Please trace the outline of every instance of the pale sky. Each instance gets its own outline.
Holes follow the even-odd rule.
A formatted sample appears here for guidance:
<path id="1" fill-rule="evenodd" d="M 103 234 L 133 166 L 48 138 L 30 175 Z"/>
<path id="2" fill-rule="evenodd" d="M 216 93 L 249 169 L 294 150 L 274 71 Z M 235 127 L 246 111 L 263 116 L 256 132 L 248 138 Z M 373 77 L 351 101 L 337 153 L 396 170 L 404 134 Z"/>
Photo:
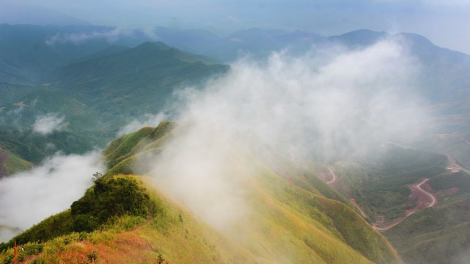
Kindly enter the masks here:
<path id="1" fill-rule="evenodd" d="M 48 24 L 48 18 L 54 17 L 54 11 L 97 25 L 103 25 L 145 29 L 155 26 L 174 27 L 185 29 L 207 29 L 217 34 L 227 34 L 234 31 L 256 27 L 266 29 L 282 29 L 290 31 L 301 29 L 324 35 L 336 35 L 363 28 L 378 31 L 386 31 L 390 33 L 409 32 L 420 34 L 428 38 L 437 45 L 470 54 L 470 0 L 354 0 L 206 0 L 175 0 L 171 1 L 161 0 L 46 0 L 39 1 L 26 0 L 0 0 L 0 23 L 25 23 Z M 48 14 L 41 17 L 41 13 Z"/>

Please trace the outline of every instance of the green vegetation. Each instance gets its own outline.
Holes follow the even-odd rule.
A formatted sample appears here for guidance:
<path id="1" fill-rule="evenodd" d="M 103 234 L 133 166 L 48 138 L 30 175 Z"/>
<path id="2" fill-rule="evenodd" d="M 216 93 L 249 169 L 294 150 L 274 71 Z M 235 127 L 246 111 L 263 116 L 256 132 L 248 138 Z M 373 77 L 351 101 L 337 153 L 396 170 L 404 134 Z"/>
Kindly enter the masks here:
<path id="1" fill-rule="evenodd" d="M 393 219 L 404 216 L 406 210 L 414 208 L 416 204 L 409 201 L 409 196 L 411 192 L 408 186 L 424 178 L 433 178 L 446 172 L 447 157 L 444 155 L 391 145 L 387 145 L 383 150 L 367 163 L 363 165 L 342 162 L 335 165 L 335 169 L 342 182 L 345 186 L 338 189 L 341 193 L 347 197 L 353 198 L 364 210 L 373 222 L 377 219 L 378 214 L 384 215 L 388 219 Z"/>
<path id="2" fill-rule="evenodd" d="M 160 182 L 142 177 L 117 175 L 111 172 L 127 163 L 131 169 L 137 158 L 162 151 L 171 138 L 188 128 L 190 123 L 176 124 L 172 122 L 163 122 L 156 128 L 145 128 L 117 139 L 104 152 L 107 163 L 115 165 L 103 177 L 99 177 L 82 198 L 72 204 L 71 209 L 48 219 L 14 238 L 26 247 L 33 246 L 40 238 L 43 253 L 36 257 L 39 262 L 66 262 L 79 259 L 88 260 L 90 255 L 99 261 L 128 263 L 143 262 L 157 262 L 163 259 L 171 263 L 186 263 L 196 261 L 200 263 L 273 263 L 402 263 L 389 243 L 353 210 L 347 200 L 316 177 L 316 170 L 326 168 L 320 164 L 297 164 L 266 150 L 263 157 L 252 152 L 253 145 L 240 144 L 235 137 L 231 139 L 235 144 L 230 149 L 226 165 L 230 167 L 223 179 L 239 179 L 240 188 L 244 190 L 247 205 L 250 209 L 247 215 L 229 227 L 219 230 L 210 226 L 183 204 L 160 192 L 158 184 L 165 186 L 165 182 Z M 12 254 L 11 241 L 1 247 L 0 259 L 7 259 Z M 61 222 L 60 230 L 49 230 L 55 220 Z"/>
<path id="3" fill-rule="evenodd" d="M 426 209 L 418 212 L 409 217 L 403 222 L 386 233 L 385 234 L 389 240 L 396 248 L 406 263 L 428 264 L 441 263 L 452 263 L 458 259 L 460 255 L 466 253 L 470 244 L 470 228 L 470 199 L 466 199 L 453 202 L 433 208 Z M 454 262 L 458 264 L 464 262 Z"/>
<path id="4" fill-rule="evenodd" d="M 152 205 L 150 201 L 150 197 L 145 188 L 139 185 L 135 179 L 123 177 L 114 177 L 106 179 L 102 178 L 95 181 L 95 185 L 85 193 L 84 197 L 74 202 L 71 206 L 71 214 L 74 220 L 74 231 L 91 231 L 96 229 L 107 221 L 113 217 L 118 217 L 127 214 L 138 216 L 147 217 L 150 215 L 150 209 Z"/>
<path id="5" fill-rule="evenodd" d="M 464 254 L 470 245 L 468 228 L 470 221 L 468 210 L 468 206 L 470 199 L 470 176 L 464 171 L 453 173 L 446 170 L 447 162 L 446 156 L 429 152 L 392 146 L 386 146 L 382 154 L 364 165 L 343 162 L 335 164 L 334 169 L 344 185 L 339 187 L 338 191 L 347 197 L 354 198 L 369 216 L 371 222 L 378 220 L 376 214 L 384 214 L 390 220 L 404 215 L 405 210 L 413 208 L 417 205 L 409 201 L 408 197 L 410 193 L 408 186 L 418 182 L 425 177 L 430 179 L 427 183 L 431 186 L 439 202 L 437 207 L 421 210 L 406 218 L 403 222 L 384 233 L 406 263 L 455 263 L 461 263 L 460 257 Z"/>
<path id="6" fill-rule="evenodd" d="M 47 157 L 59 152 L 65 154 L 82 154 L 93 149 L 98 142 L 90 137 L 78 135 L 65 131 L 55 131 L 47 135 L 41 135 L 36 133 L 31 130 L 21 130 L 5 127 L 0 127 L 0 154 L 6 158 L 0 160 L 0 177 L 14 174 L 14 173 L 31 168 L 35 165 L 37 165 Z"/>
<path id="7" fill-rule="evenodd" d="M 87 59 L 58 68 L 48 76 L 47 84 L 32 88 L 16 89 L 7 89 L 13 101 L 5 99 L 4 107 L 0 113 L 0 123 L 5 125 L 14 124 L 18 127 L 28 129 L 35 121 L 37 116 L 49 113 L 59 113 L 65 116 L 66 128 L 70 132 L 91 137 L 101 145 L 114 138 L 119 129 L 131 121 L 146 114 L 156 114 L 163 111 L 168 99 L 172 98 L 174 90 L 188 86 L 199 87 L 209 78 L 216 78 L 228 71 L 229 66 L 217 64 L 216 60 L 184 52 L 168 46 L 160 42 L 148 42 L 131 49 L 124 49 L 101 56 L 92 56 Z M 13 105 L 20 101 L 24 103 L 21 105 Z"/>
<path id="8" fill-rule="evenodd" d="M 17 155 L 6 149 L 2 148 L 0 151 L 1 155 L 5 157 L 4 163 L 0 163 L 0 169 L 3 165 L 4 171 L 3 170 L 4 174 L 3 176 L 0 172 L 0 177 L 14 174 L 18 172 L 33 168 L 34 164 L 23 159 Z"/>
<path id="9" fill-rule="evenodd" d="M 143 164 L 137 168 L 133 164 L 135 161 L 136 157 L 151 156 L 160 152 L 169 138 L 171 133 L 175 127 L 175 123 L 166 121 L 161 123 L 155 128 L 151 128 L 147 127 L 126 135 L 124 135 L 112 142 L 103 152 L 106 161 L 110 168 L 104 176 L 109 176 L 119 174 L 146 173 L 149 169 Z"/>
<path id="10" fill-rule="evenodd" d="M 0 99 L 0 108 L 4 107 L 8 104 L 15 103 L 21 101 L 21 99 L 29 93 L 33 91 L 34 89 L 33 87 L 15 84 L 6 83 L 0 82 L 0 91 L 2 91 L 2 95 Z M 1 110 L 0 113 L 2 112 Z"/>
<path id="11" fill-rule="evenodd" d="M 438 153 L 447 154 L 454 158 L 457 162 L 459 164 L 467 168 L 470 168 L 470 145 L 463 140 L 468 140 L 468 134 L 446 134 L 444 135 L 435 135 L 426 137 L 418 141 L 413 142 L 413 146 L 419 149 Z"/>
<path id="12" fill-rule="evenodd" d="M 0 143 L 2 148 L 14 153 L 23 159 L 36 164 L 40 163 L 44 158 L 53 154 L 59 151 L 65 154 L 82 154 L 93 149 L 95 141 L 87 137 L 78 135 L 65 131 L 55 131 L 48 135 L 41 135 L 29 130 L 24 131 L 6 128 L 8 129 L 0 129 Z"/>
<path id="13" fill-rule="evenodd" d="M 453 173 L 449 175 L 443 175 L 439 177 L 436 177 L 432 179 L 428 182 L 435 190 L 444 190 L 452 188 L 458 188 L 460 193 L 462 192 L 469 193 L 470 191 L 470 174 L 464 171 L 458 171 L 460 172 Z"/>
<path id="14" fill-rule="evenodd" d="M 127 157 L 141 140 L 146 137 L 154 131 L 154 128 L 149 127 L 145 127 L 135 132 L 125 135 L 124 135 L 113 141 L 103 153 L 108 161 L 107 165 L 111 168 L 121 161 Z"/>
<path id="15" fill-rule="evenodd" d="M 41 222 L 15 237 L 7 243 L 0 244 L 0 251 L 12 247 L 14 241 L 20 244 L 25 244 L 29 242 L 44 242 L 54 238 L 75 232 L 90 232 L 103 226 L 111 224 L 119 218 L 127 215 L 144 218 L 148 218 L 153 214 L 161 214 L 163 210 L 156 199 L 151 199 L 147 189 L 143 185 L 142 181 L 132 177 L 122 176 L 116 176 L 108 179 L 101 178 L 95 181 L 95 185 L 88 190 L 82 198 L 72 204 L 70 209 L 50 217 Z"/>

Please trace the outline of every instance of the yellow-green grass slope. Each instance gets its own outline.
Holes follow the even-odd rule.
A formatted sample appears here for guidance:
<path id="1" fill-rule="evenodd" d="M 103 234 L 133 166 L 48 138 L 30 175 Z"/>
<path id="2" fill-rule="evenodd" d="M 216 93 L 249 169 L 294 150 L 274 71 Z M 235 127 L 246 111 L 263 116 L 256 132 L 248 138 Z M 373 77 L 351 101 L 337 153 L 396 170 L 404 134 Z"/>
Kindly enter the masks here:
<path id="1" fill-rule="evenodd" d="M 370 227 L 353 209 L 339 201 L 340 195 L 311 179 L 317 176 L 299 164 L 297 169 L 291 169 L 295 164 L 269 153 L 261 158 L 243 147 L 235 148 L 230 159 L 232 167 L 228 177 L 239 176 L 245 194 L 244 198 L 250 210 L 228 229 L 220 230 L 209 225 L 179 202 L 174 201 L 168 194 L 161 191 L 158 184 L 165 184 L 147 176 L 122 176 L 120 171 L 133 171 L 135 159 L 147 153 L 159 153 L 172 137 L 172 131 L 178 128 L 177 124 L 166 122 L 153 129 L 147 128 L 123 137 L 112 143 L 104 153 L 108 158 L 107 163 L 116 163 L 100 181 L 107 182 L 115 178 L 128 179 L 137 184 L 142 192 L 148 195 L 149 209 L 138 213 L 129 211 L 111 218 L 88 232 L 67 232 L 60 236 L 52 236 L 41 244 L 24 241 L 25 247 L 22 258 L 36 259 L 36 263 L 65 263 L 87 261 L 95 258 L 101 263 L 155 263 L 160 256 L 170 263 L 401 263 L 400 258 L 382 235 Z M 2 261 L 8 264 L 14 251 L 10 248 L 0 255 Z M 281 167 L 270 168 L 275 163 L 282 167 L 282 173 L 277 173 Z M 87 192 L 96 193 L 96 184 Z M 95 201 L 103 200 L 98 196 Z"/>

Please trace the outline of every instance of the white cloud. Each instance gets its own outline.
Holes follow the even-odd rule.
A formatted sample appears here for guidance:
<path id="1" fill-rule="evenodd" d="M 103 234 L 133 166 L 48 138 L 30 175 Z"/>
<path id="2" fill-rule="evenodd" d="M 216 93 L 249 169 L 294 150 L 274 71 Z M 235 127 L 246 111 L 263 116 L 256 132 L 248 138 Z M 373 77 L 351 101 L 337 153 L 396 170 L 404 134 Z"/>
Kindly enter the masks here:
<path id="1" fill-rule="evenodd" d="M 236 223 L 252 211 L 246 198 L 244 183 L 247 176 L 243 163 L 239 163 L 239 147 L 251 145 L 244 135 L 253 135 L 288 157 L 292 154 L 299 159 L 310 159 L 314 156 L 329 159 L 362 156 L 373 146 L 385 141 L 400 141 L 419 135 L 422 128 L 420 121 L 426 120 L 426 115 L 417 108 L 420 102 L 414 94 L 413 84 L 419 75 L 419 68 L 398 40 L 385 40 L 368 48 L 352 51 L 339 47 L 323 50 L 315 50 L 303 56 L 292 57 L 284 53 L 274 53 L 266 64 L 245 60 L 235 63 L 227 74 L 220 78 L 208 82 L 204 90 L 189 88 L 179 91 L 174 105 L 180 106 L 179 118 L 184 127 L 174 132 L 172 139 L 160 155 L 153 157 L 144 157 L 136 166 L 150 166 L 158 187 L 164 193 L 187 206 L 192 212 L 222 232 Z"/>
<path id="2" fill-rule="evenodd" d="M 130 36 L 133 34 L 133 30 L 121 28 L 116 28 L 111 30 L 107 31 L 100 32 L 94 31 L 90 33 L 65 34 L 58 33 L 52 37 L 48 37 L 45 41 L 46 44 L 52 46 L 58 44 L 63 44 L 69 42 L 76 44 L 80 44 L 86 41 L 93 39 L 105 39 L 110 43 L 114 42 L 125 36 Z"/>
<path id="3" fill-rule="evenodd" d="M 41 134 L 46 135 L 51 133 L 56 130 L 60 129 L 60 124 L 63 122 L 64 118 L 63 116 L 59 118 L 58 114 L 50 113 L 45 115 L 39 116 L 37 116 L 34 124 L 33 125 L 33 131 Z"/>
<path id="4" fill-rule="evenodd" d="M 92 175 L 96 172 L 103 172 L 105 168 L 98 161 L 99 154 L 93 152 L 82 156 L 76 155 L 62 156 L 64 155 L 56 155 L 45 160 L 42 165 L 29 171 L 22 172 L 0 180 L 0 225 L 4 225 L 12 228 L 16 227 L 24 230 L 41 221 L 52 214 L 58 213 L 70 207 L 71 203 L 83 196 L 84 192 L 92 183 Z M 5 241 L 9 239 L 14 235 L 11 229 L 2 234 L 1 241 Z"/>
<path id="5" fill-rule="evenodd" d="M 125 126 L 121 128 L 117 134 L 117 136 L 119 136 L 133 132 L 141 128 L 146 126 L 155 127 L 162 121 L 163 121 L 168 117 L 163 113 L 159 113 L 156 115 L 152 115 L 148 114 L 144 115 L 139 118 L 135 119 Z"/>
<path id="6" fill-rule="evenodd" d="M 240 21 L 239 20 L 238 18 L 232 15 L 228 15 L 227 18 L 229 20 L 236 22 Z"/>

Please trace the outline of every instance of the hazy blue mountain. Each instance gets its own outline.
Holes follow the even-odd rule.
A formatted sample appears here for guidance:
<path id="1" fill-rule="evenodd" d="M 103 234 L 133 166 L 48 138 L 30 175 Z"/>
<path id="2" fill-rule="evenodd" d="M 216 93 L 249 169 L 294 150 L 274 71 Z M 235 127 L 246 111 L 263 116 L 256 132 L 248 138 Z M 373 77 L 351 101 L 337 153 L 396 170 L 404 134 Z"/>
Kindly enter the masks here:
<path id="1" fill-rule="evenodd" d="M 211 32 L 204 30 L 189 30 L 171 29 L 163 27 L 155 27 L 153 31 L 155 34 L 156 39 L 176 48 L 191 52 L 198 53 L 206 49 L 219 41 L 219 37 Z"/>
<path id="2" fill-rule="evenodd" d="M 70 26 L 48 26 L 16 25 L 2 24 L 0 27 L 0 81 L 5 82 L 32 85 L 41 84 L 44 80 L 44 76 L 58 67 L 65 65 L 71 60 L 97 53 L 113 45 L 122 45 L 132 47 L 150 39 L 141 32 L 118 32 L 115 28 L 107 27 L 86 25 Z"/>
<path id="3" fill-rule="evenodd" d="M 217 64 L 217 60 L 185 52 L 166 45 L 161 42 L 147 42 L 131 49 L 124 49 L 120 53 L 113 47 L 110 52 L 105 50 L 80 61 L 66 65 L 55 70 L 46 77 L 47 84 L 35 88 L 19 94 L 11 95 L 12 101 L 4 103 L 4 108 L 0 114 L 0 123 L 7 124 L 15 124 L 20 127 L 28 128 L 34 123 L 37 116 L 49 113 L 59 113 L 65 117 L 66 130 L 90 134 L 103 139 L 113 137 L 119 128 L 140 115 L 148 113 L 157 113 L 162 110 L 175 89 L 190 85 L 197 85 L 206 79 L 224 73 L 229 67 L 225 65 Z M 26 91 L 28 87 L 18 86 Z"/>
<path id="4" fill-rule="evenodd" d="M 198 70 L 214 67 L 209 65 L 202 67 L 191 64 L 199 60 L 199 64 L 221 64 L 219 61 L 230 62 L 235 60 L 240 56 L 249 56 L 258 60 L 266 59 L 272 52 L 286 49 L 293 54 L 301 54 L 314 46 L 319 47 L 334 44 L 340 44 L 353 49 L 360 49 L 386 38 L 397 38 L 409 46 L 411 56 L 415 56 L 424 65 L 418 91 L 433 105 L 440 105 L 430 109 L 443 117 L 468 113 L 470 109 L 465 102 L 470 95 L 468 87 L 470 82 L 470 56 L 436 46 L 424 37 L 415 34 L 403 33 L 395 35 L 363 29 L 336 36 L 324 37 L 314 33 L 303 31 L 288 32 L 276 30 L 249 29 L 235 32 L 223 38 L 204 30 L 182 30 L 159 27 L 154 28 L 154 35 L 150 36 L 139 30 L 127 31 L 115 28 L 86 25 L 76 26 L 50 26 L 8 25 L 0 25 L 0 82 L 27 85 L 33 87 L 40 85 L 42 90 L 53 91 L 67 89 L 74 92 L 93 93 L 86 101 L 97 103 L 92 106 L 98 109 L 104 109 L 98 101 L 115 100 L 125 95 L 131 97 L 126 101 L 113 104 L 116 109 L 122 104 L 132 105 L 140 100 L 150 102 L 144 91 L 152 89 L 148 83 L 153 82 L 155 87 L 160 87 L 164 82 L 167 87 L 193 79 L 204 74 L 198 74 Z M 464 131 L 470 127 L 464 119 L 460 119 L 449 126 L 447 120 L 439 131 L 447 132 L 455 130 Z M 158 44 L 139 45 L 152 38 L 156 38 L 177 48 L 208 56 L 204 57 L 193 55 L 186 57 L 186 53 Z M 21 88 L 16 95 L 9 85 L 7 97 L 19 101 L 29 88 Z M 190 67 L 198 68 L 194 74 L 183 75 L 176 79 L 166 76 L 174 76 L 167 69 L 178 69 L 185 73 L 193 72 Z M 143 112 L 152 107 L 144 103 L 138 112 Z M 158 100 L 158 105 L 166 100 L 163 91 Z M 131 85 L 136 85 L 136 91 L 130 89 Z M 168 60 L 172 55 L 174 60 Z"/>
<path id="5" fill-rule="evenodd" d="M 70 60 L 67 64 L 73 64 L 86 61 L 116 54 L 127 50 L 131 48 L 128 47 L 119 45 L 114 45 L 107 47 L 93 54 Z"/>
<path id="6" fill-rule="evenodd" d="M 15 2 L 11 1 L 0 1 L 0 23 L 19 24 L 51 25 L 63 26 L 68 25 L 90 25 L 90 23 L 86 21 L 67 15 L 58 11 L 54 10 L 29 2 L 28 4 Z"/>
<path id="7" fill-rule="evenodd" d="M 384 38 L 389 35 L 384 32 L 377 32 L 370 30 L 364 29 L 360 29 L 362 30 L 357 30 L 350 32 L 337 36 L 332 36 L 328 38 L 329 41 L 334 43 L 336 42 L 351 47 L 362 47 L 371 45 Z"/>

